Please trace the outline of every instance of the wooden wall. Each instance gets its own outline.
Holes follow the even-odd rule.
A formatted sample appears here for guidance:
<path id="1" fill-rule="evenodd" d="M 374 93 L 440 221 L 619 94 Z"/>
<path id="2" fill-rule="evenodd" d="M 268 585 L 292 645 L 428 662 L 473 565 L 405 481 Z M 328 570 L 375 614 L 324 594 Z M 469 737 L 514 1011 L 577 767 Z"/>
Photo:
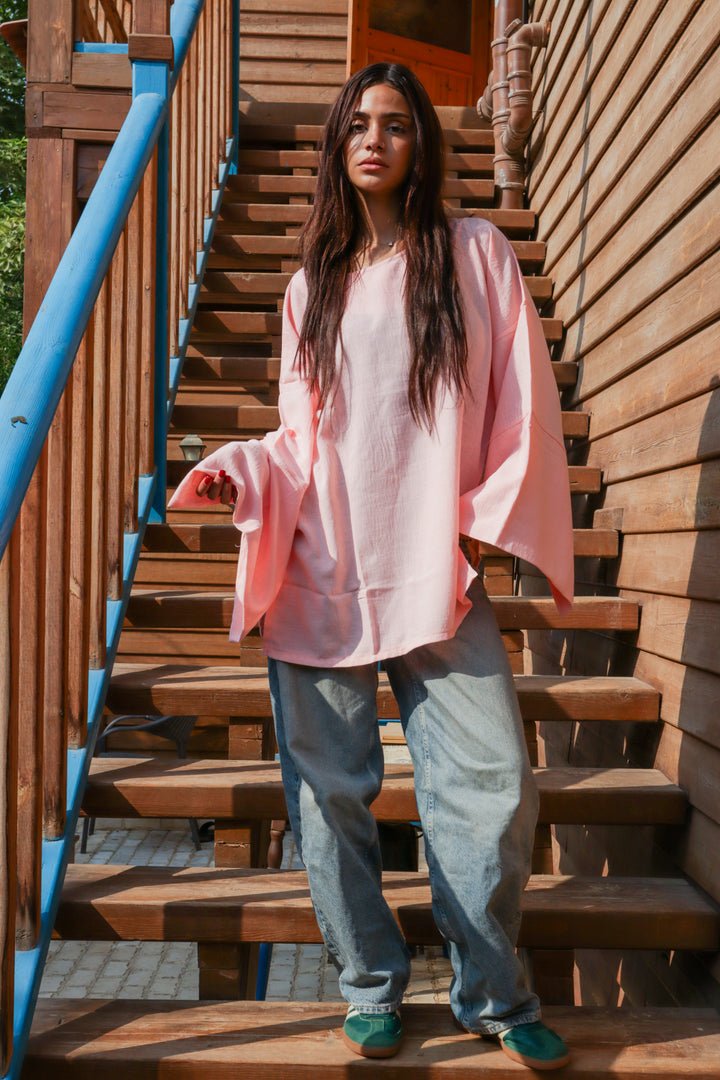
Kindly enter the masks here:
<path id="1" fill-rule="evenodd" d="M 345 80 L 347 52 L 348 0 L 240 0 L 240 101 L 290 101 L 333 102 Z"/>
<path id="2" fill-rule="evenodd" d="M 634 635 L 569 634 L 527 639 L 526 671 L 634 674 L 662 691 L 662 724 L 652 731 L 598 724 L 543 732 L 546 761 L 613 766 L 620 763 L 657 767 L 688 791 L 692 807 L 686 830 L 658 836 L 639 830 L 557 830 L 556 867 L 563 872 L 639 873 L 678 865 L 720 902 L 720 232 L 720 27 L 715 0 L 535 0 L 530 17 L 552 21 L 551 45 L 534 62 L 535 108 L 540 111 L 531 147 L 530 200 L 539 217 L 538 237 L 547 243 L 546 273 L 554 279 L 554 314 L 565 322 L 565 339 L 554 358 L 579 361 L 580 379 L 564 404 L 590 413 L 590 440 L 571 452 L 571 462 L 602 467 L 604 492 L 576 505 L 576 526 L 616 523 L 622 530 L 621 556 L 615 562 L 578 561 L 578 592 L 609 594 L 635 599 L 642 607 L 640 631 Z M 719 957 L 633 954 L 623 957 L 578 956 L 577 986 L 580 1000 L 720 1004 Z M 522 590 L 539 592 L 544 586 L 527 568 Z"/>

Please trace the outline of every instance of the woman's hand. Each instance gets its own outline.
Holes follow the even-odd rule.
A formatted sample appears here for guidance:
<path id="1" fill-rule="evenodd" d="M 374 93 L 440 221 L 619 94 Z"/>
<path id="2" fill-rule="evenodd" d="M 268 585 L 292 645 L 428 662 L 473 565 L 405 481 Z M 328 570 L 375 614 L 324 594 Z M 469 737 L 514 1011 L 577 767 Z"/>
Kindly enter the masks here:
<path id="1" fill-rule="evenodd" d="M 221 503 L 228 505 L 234 505 L 238 494 L 237 490 L 227 477 L 224 470 L 219 470 L 215 475 L 205 474 L 196 489 L 196 494 L 214 500 L 220 498 Z"/>

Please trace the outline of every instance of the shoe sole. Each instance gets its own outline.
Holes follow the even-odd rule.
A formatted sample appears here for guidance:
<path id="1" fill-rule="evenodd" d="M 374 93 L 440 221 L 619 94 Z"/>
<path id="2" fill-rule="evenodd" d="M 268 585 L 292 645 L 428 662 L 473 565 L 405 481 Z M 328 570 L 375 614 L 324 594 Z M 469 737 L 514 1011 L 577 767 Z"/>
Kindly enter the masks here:
<path id="1" fill-rule="evenodd" d="M 387 1047 L 378 1047 L 366 1046 L 352 1040 L 343 1030 L 341 1033 L 342 1039 L 346 1046 L 356 1054 L 364 1057 L 373 1058 L 388 1058 L 397 1054 L 400 1048 L 400 1042 L 394 1045 Z"/>

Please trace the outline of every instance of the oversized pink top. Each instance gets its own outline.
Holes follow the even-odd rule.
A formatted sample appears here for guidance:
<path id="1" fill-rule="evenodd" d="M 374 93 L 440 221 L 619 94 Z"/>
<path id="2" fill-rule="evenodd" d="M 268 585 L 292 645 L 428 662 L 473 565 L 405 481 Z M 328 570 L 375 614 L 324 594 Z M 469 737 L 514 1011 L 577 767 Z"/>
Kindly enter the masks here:
<path id="1" fill-rule="evenodd" d="M 568 610 L 573 595 L 573 554 L 568 471 L 562 436 L 559 400 L 541 325 L 509 243 L 494 227 L 480 219 L 462 219 L 454 225 L 456 267 L 463 298 L 468 345 L 470 389 L 459 402 L 449 391 L 440 396 L 433 433 L 413 422 L 408 405 L 409 346 L 403 304 L 405 256 L 402 251 L 352 276 L 341 328 L 342 356 L 337 394 L 318 417 L 315 399 L 296 371 L 295 354 L 308 292 L 302 270 L 292 278 L 285 297 L 279 403 L 281 427 L 262 439 L 226 444 L 185 477 L 169 505 L 197 509 L 208 502 L 194 493 L 201 474 L 223 468 L 239 492 L 232 520 L 242 534 L 230 640 L 239 640 L 264 615 L 264 650 L 274 658 L 315 666 L 348 666 L 400 655 L 422 644 L 452 637 L 471 605 L 464 595 L 475 574 L 458 548 L 458 533 L 495 545 L 536 565 L 548 578 L 558 609 Z"/>

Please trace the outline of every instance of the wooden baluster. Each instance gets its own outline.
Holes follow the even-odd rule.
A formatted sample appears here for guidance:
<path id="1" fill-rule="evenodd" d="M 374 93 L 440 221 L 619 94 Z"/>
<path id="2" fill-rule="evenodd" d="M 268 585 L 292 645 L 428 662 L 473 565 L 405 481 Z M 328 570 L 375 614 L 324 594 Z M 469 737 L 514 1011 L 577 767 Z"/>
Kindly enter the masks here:
<path id="1" fill-rule="evenodd" d="M 226 139 L 229 133 L 227 118 L 228 50 L 230 40 L 229 35 L 230 29 L 227 0 L 222 0 L 220 16 L 220 70 L 221 74 L 219 92 L 220 114 L 219 118 L 220 150 L 221 161 L 226 158 Z"/>
<path id="2" fill-rule="evenodd" d="M 217 187 L 218 165 L 220 158 L 218 154 L 219 104 L 219 75 L 221 67 L 220 60 L 219 19 L 219 5 L 212 5 L 210 11 L 210 25 L 211 29 L 210 44 L 210 63 L 209 68 L 212 80 L 210 91 L 211 111 L 210 134 L 211 140 L 210 145 L 211 151 L 210 190 Z M 210 202 L 209 213 L 212 213 L 212 206 Z"/>
<path id="3" fill-rule="evenodd" d="M 107 396 L 108 404 L 107 437 L 109 441 L 107 449 L 107 598 L 117 600 L 121 598 L 123 583 L 124 484 L 125 398 L 126 337 L 125 330 L 126 300 L 126 269 L 127 231 L 123 230 L 114 255 L 110 271 L 110 302 L 108 336 L 108 375 Z"/>
<path id="4" fill-rule="evenodd" d="M 233 131 L 232 116 L 232 91 L 231 87 L 232 73 L 232 19 L 231 0 L 225 0 L 225 22 L 223 36 L 225 59 L 224 98 L 224 109 L 223 130 L 225 139 L 231 136 Z"/>
<path id="5" fill-rule="evenodd" d="M 46 511 L 45 641 L 44 662 L 44 800 L 43 819 L 44 837 L 56 840 L 65 830 L 67 784 L 68 700 L 68 605 L 70 527 L 69 504 L 70 428 L 72 405 L 72 381 L 69 382 L 61 399 L 48 436 L 48 465 Z"/>
<path id="6" fill-rule="evenodd" d="M 142 291 L 142 222 L 141 195 L 139 192 L 130 211 L 127 226 L 127 255 L 125 329 L 126 339 L 125 397 L 124 482 L 123 505 L 123 527 L 125 532 L 136 533 L 138 525 L 137 480 L 139 473 L 139 438 L 141 353 L 140 338 Z"/>
<path id="7" fill-rule="evenodd" d="M 0 562 L 0 781 L 3 790 L 0 799 L 0 990 L 3 1006 L 0 1012 L 0 1075 L 7 1072 L 12 1054 L 14 1011 L 12 1005 L 14 997 L 16 884 L 17 788 L 17 731 L 16 718 L 11 707 L 12 698 L 13 638 L 11 629 L 10 552 Z"/>
<path id="8" fill-rule="evenodd" d="M 170 110 L 171 123 L 170 140 L 170 161 L 169 250 L 168 283 L 169 331 L 169 356 L 178 356 L 178 341 L 180 312 L 179 303 L 180 258 L 179 237 L 180 202 L 180 165 L 181 115 L 179 105 L 178 87 L 171 101 Z"/>
<path id="9" fill-rule="evenodd" d="M 221 156 L 224 161 L 226 156 L 227 139 L 231 132 L 229 121 L 228 89 L 230 76 L 229 66 L 231 42 L 231 29 L 229 5 L 229 0 L 223 0 L 222 7 L 221 38 L 222 62 L 222 72 L 220 100 L 221 104 L 220 129 L 221 139 Z"/>
<path id="10" fill-rule="evenodd" d="M 188 150 L 188 167 L 189 187 L 188 191 L 189 261 L 189 281 L 195 283 L 197 275 L 197 259 L 196 255 L 199 245 L 198 241 L 196 213 L 197 199 L 197 180 L 198 174 L 196 162 L 198 149 L 198 48 L 197 35 L 195 35 L 191 46 L 189 58 L 189 106 L 188 127 L 189 131 Z"/>
<path id="11" fill-rule="evenodd" d="M 154 154 L 143 179 L 141 190 L 141 228 L 142 246 L 141 269 L 141 290 L 140 355 L 141 360 L 140 381 L 140 422 L 138 426 L 139 448 L 138 454 L 140 475 L 147 475 L 153 471 L 153 449 L 154 349 L 154 322 L 155 300 L 154 270 L 155 256 L 155 220 L 157 165 L 157 155 Z"/>
<path id="12" fill-rule="evenodd" d="M 92 315 L 75 360 L 71 377 L 72 387 L 69 512 L 70 524 L 69 553 L 68 629 L 68 739 L 70 747 L 77 749 L 84 745 L 87 727 L 88 683 L 87 671 L 90 645 L 90 562 L 92 503 L 88 471 L 92 462 L 91 390 L 93 378 L 93 345 L 94 321 Z"/>
<path id="13" fill-rule="evenodd" d="M 16 945 L 21 950 L 31 950 L 37 945 L 40 923 L 42 816 L 43 810 L 42 764 L 43 760 L 43 693 L 45 546 L 45 520 L 47 457 L 46 444 L 31 480 L 11 538 L 12 631 L 17 647 L 13 677 L 13 710 L 17 714 L 18 734 L 18 820 Z"/>
<path id="14" fill-rule="evenodd" d="M 177 109 L 179 136 L 178 147 L 177 237 L 178 267 L 177 290 L 177 302 L 180 319 L 188 319 L 188 273 L 187 214 L 188 187 L 187 182 L 188 148 L 188 109 L 187 84 L 188 68 L 186 59 L 186 65 L 180 74 L 175 93 Z"/>
<path id="15" fill-rule="evenodd" d="M 196 144 L 197 148 L 196 215 L 196 223 L 195 230 L 198 248 L 202 247 L 202 242 L 205 212 L 206 138 L 207 116 L 206 85 L 205 21 L 205 8 L 198 22 L 197 33 L 197 126 L 196 130 L 197 134 Z"/>
<path id="16" fill-rule="evenodd" d="M 226 21 L 226 0 L 221 0 L 218 15 L 218 44 L 217 69 L 218 73 L 216 90 L 218 114 L 217 125 L 217 144 L 219 156 L 218 160 L 222 162 L 225 158 L 225 137 L 227 133 L 225 111 L 226 66 L 227 52 L 226 48 L 228 28 Z"/>
<path id="17" fill-rule="evenodd" d="M 92 449 L 89 480 L 92 494 L 91 536 L 90 611 L 90 669 L 101 669 L 105 665 L 107 646 L 106 636 L 107 630 L 106 606 L 107 596 L 107 533 L 108 523 L 107 504 L 108 430 L 108 375 L 107 370 L 111 296 L 110 277 L 106 276 L 97 299 L 94 312 L 92 418 Z"/>
<path id="18" fill-rule="evenodd" d="M 126 40 L 121 13 L 116 5 L 115 0 L 101 0 L 102 14 L 105 24 L 105 36 L 104 40 L 108 43 L 122 43 Z"/>
<path id="19" fill-rule="evenodd" d="M 211 211 L 211 200 L 210 195 L 212 190 L 214 145 L 212 124 L 214 107 L 213 99 L 212 26 L 211 13 L 206 4 L 203 14 L 205 23 L 204 44 L 205 62 L 204 75 L 206 110 L 205 115 L 206 121 L 204 129 L 204 160 L 205 168 L 203 182 L 203 211 L 204 217 L 209 216 Z"/>

